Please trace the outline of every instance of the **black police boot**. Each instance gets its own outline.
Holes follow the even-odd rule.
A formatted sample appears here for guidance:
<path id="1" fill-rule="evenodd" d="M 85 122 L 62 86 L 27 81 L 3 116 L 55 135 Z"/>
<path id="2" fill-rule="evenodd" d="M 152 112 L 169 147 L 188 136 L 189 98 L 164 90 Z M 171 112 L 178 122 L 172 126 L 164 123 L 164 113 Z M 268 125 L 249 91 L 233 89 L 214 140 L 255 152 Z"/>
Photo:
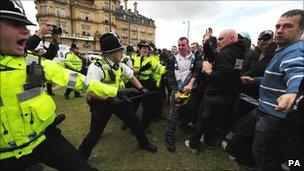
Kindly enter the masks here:
<path id="1" fill-rule="evenodd" d="M 149 144 L 143 145 L 142 144 L 139 148 L 143 150 L 145 150 L 152 153 L 156 153 L 157 151 L 157 147 L 150 143 Z"/>
<path id="2" fill-rule="evenodd" d="M 169 152 L 174 152 L 175 150 L 175 146 L 173 140 L 173 136 L 166 135 L 165 139 L 165 143 L 166 147 Z"/>
<path id="3" fill-rule="evenodd" d="M 82 96 L 79 92 L 75 91 L 74 90 L 74 94 L 75 98 L 81 98 Z"/>

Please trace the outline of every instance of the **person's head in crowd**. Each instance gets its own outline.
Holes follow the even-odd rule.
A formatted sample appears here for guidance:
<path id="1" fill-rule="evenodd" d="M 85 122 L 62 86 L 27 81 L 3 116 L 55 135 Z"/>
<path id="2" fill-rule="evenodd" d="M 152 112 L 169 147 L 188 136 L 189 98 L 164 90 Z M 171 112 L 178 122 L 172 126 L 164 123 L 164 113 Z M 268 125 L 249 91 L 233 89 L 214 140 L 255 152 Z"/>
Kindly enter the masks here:
<path id="1" fill-rule="evenodd" d="M 277 44 L 278 48 L 280 48 L 300 40 L 304 30 L 304 11 L 300 9 L 294 9 L 296 10 L 291 10 L 286 12 L 282 14 L 275 27 L 276 27 L 275 34 L 275 43 Z"/>
<path id="2" fill-rule="evenodd" d="M 192 53 L 193 53 L 198 50 L 199 50 L 199 44 L 196 42 L 192 43 L 191 44 L 191 49 Z"/>
<path id="3" fill-rule="evenodd" d="M 59 44 L 60 42 L 61 35 L 59 34 L 52 34 L 52 42 L 55 43 Z"/>
<path id="4" fill-rule="evenodd" d="M 162 50 L 158 48 L 157 51 L 158 56 L 160 53 L 161 55 Z"/>
<path id="5" fill-rule="evenodd" d="M 148 42 L 144 40 L 141 41 L 137 44 L 139 52 L 140 55 L 143 56 L 148 56 L 150 50 L 150 46 Z"/>
<path id="6" fill-rule="evenodd" d="M 115 34 L 109 32 L 104 34 L 100 37 L 100 48 L 103 56 L 116 63 L 120 62 L 122 58 L 122 53 L 124 48 L 122 46 L 118 38 Z"/>
<path id="7" fill-rule="evenodd" d="M 237 42 L 238 38 L 238 35 L 236 31 L 232 29 L 229 29 L 222 31 L 219 36 L 218 39 L 217 50 L 219 51 L 226 47 L 227 46 L 236 42 Z"/>
<path id="8" fill-rule="evenodd" d="M 166 48 L 162 48 L 164 49 L 161 49 L 161 53 L 168 53 L 168 50 Z"/>
<path id="9" fill-rule="evenodd" d="M 251 45 L 251 38 L 249 33 L 244 31 L 240 32 L 238 35 L 238 39 L 242 41 L 244 41 L 245 44 L 248 50 L 250 49 Z"/>
<path id="10" fill-rule="evenodd" d="M 129 55 L 130 55 L 135 52 L 134 48 L 132 47 L 134 46 L 128 45 L 126 48 L 126 54 Z"/>
<path id="11" fill-rule="evenodd" d="M 30 21 L 26 18 L 25 12 L 21 3 L 19 0 L 3 0 L 1 1 L 0 2 L 0 54 L 3 55 L 12 55 L 17 56 L 24 55 L 25 53 L 25 43 L 27 39 L 29 31 L 26 27 L 26 25 L 35 25 Z"/>
<path id="12" fill-rule="evenodd" d="M 80 53 L 79 52 L 79 48 L 77 44 L 76 43 L 72 43 L 70 48 L 70 52 L 71 51 L 76 54 Z"/>
<path id="13" fill-rule="evenodd" d="M 175 55 L 178 53 L 177 48 L 174 44 L 171 48 L 171 52 L 174 56 Z"/>
<path id="14" fill-rule="evenodd" d="M 272 30 L 265 30 L 261 32 L 258 37 L 258 43 L 257 41 L 258 47 L 259 48 L 262 50 L 264 50 L 272 41 L 273 43 L 273 38 L 274 34 Z"/>
<path id="15" fill-rule="evenodd" d="M 149 49 L 151 54 L 157 54 L 158 52 L 158 51 L 154 43 L 152 42 L 149 43 L 150 48 L 151 49 Z"/>
<path id="16" fill-rule="evenodd" d="M 191 50 L 189 44 L 189 40 L 185 37 L 181 37 L 180 39 L 179 37 L 178 44 L 178 52 L 181 56 L 185 57 L 190 54 Z"/>

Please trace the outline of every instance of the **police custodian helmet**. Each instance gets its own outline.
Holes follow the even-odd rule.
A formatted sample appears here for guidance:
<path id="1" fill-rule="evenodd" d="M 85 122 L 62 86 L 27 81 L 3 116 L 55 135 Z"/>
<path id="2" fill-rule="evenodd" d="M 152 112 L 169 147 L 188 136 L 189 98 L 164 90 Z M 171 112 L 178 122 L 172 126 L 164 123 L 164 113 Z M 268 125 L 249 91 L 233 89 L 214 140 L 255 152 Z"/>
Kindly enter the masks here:
<path id="1" fill-rule="evenodd" d="M 16 22 L 25 24 L 26 25 L 36 25 L 29 21 L 26 16 L 24 9 L 20 0 L 0 0 L 0 16 L 1 20 L 7 20 Z"/>
<path id="2" fill-rule="evenodd" d="M 144 40 L 142 40 L 137 44 L 138 48 L 146 47 L 150 48 L 150 46 L 148 42 Z"/>
<path id="3" fill-rule="evenodd" d="M 103 34 L 100 38 L 100 45 L 101 51 L 103 54 L 110 53 L 123 50 L 124 49 L 119 41 L 118 37 L 113 33 L 110 32 L 108 33 Z"/>

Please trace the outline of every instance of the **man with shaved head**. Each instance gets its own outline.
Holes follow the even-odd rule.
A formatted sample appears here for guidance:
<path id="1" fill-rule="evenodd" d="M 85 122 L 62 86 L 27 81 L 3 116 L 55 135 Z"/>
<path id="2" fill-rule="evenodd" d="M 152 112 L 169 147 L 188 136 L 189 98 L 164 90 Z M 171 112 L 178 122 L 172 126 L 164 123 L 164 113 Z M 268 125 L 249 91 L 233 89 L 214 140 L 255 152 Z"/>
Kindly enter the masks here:
<path id="1" fill-rule="evenodd" d="M 236 31 L 231 29 L 227 29 L 227 30 L 222 31 L 219 36 L 218 39 L 218 47 L 217 45 L 218 51 L 219 51 L 225 47 L 231 44 L 236 42 L 238 37 L 238 35 Z"/>
<path id="2" fill-rule="evenodd" d="M 202 74 L 204 78 L 206 87 L 203 99 L 200 104 L 199 115 L 194 130 L 191 134 L 189 139 L 184 142 L 187 148 L 191 153 L 196 154 L 200 151 L 200 139 L 203 133 L 204 135 L 204 143 L 206 147 L 213 148 L 218 144 L 219 131 L 216 127 L 220 128 L 222 133 L 225 134 L 228 132 L 227 125 L 229 125 L 229 114 L 232 109 L 234 99 L 239 94 L 241 82 L 240 77 L 240 70 L 242 67 L 243 58 L 246 50 L 245 42 L 238 40 L 238 35 L 235 30 L 228 29 L 221 32 L 218 38 L 218 42 L 217 49 L 218 53 L 216 57 L 212 56 L 205 56 L 205 59 L 215 59 L 212 64 L 205 60 L 202 64 Z M 208 29 L 204 37 L 204 42 L 208 41 L 212 35 L 212 29 Z M 215 54 L 211 53 L 205 52 L 205 54 Z"/>

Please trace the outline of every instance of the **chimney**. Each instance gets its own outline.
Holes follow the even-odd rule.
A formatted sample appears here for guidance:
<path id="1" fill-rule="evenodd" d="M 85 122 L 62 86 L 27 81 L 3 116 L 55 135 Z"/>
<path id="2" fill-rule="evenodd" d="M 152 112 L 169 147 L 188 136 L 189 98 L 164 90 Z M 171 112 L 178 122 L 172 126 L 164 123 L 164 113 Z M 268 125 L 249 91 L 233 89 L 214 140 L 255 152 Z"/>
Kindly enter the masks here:
<path id="1" fill-rule="evenodd" d="M 137 7 L 137 2 L 136 2 L 132 5 L 134 5 L 134 13 L 137 14 L 138 14 Z"/>
<path id="2" fill-rule="evenodd" d="M 128 8 L 127 4 L 128 0 L 124 0 L 124 10 L 127 11 L 128 9 Z"/>

